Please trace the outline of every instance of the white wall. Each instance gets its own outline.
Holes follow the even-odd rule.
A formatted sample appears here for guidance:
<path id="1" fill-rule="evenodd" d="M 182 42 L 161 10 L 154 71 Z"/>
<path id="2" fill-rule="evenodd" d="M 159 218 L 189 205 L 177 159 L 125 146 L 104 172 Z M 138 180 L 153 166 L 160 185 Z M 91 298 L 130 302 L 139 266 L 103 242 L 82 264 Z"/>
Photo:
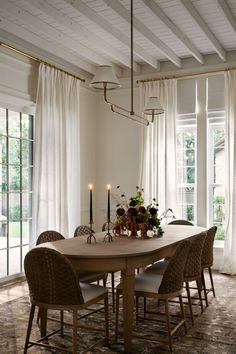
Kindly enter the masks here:
<path id="1" fill-rule="evenodd" d="M 106 219 L 107 201 L 107 196 L 106 185 L 109 183 L 112 187 L 111 194 L 116 193 L 116 186 L 120 184 L 120 191 L 125 193 L 129 199 L 134 193 L 139 180 L 140 142 L 139 135 L 141 126 L 128 119 L 113 113 L 110 109 L 108 105 L 104 102 L 102 94 L 98 94 L 97 111 L 97 169 L 97 184 L 96 188 L 97 202 L 97 221 L 96 228 L 99 229 Z M 130 110 L 130 91 L 126 89 L 121 89 L 108 92 L 109 100 Z M 139 107 L 138 100 L 138 92 L 135 91 L 134 103 L 135 107 Z M 112 197 L 112 207 L 115 211 L 116 204 Z"/>

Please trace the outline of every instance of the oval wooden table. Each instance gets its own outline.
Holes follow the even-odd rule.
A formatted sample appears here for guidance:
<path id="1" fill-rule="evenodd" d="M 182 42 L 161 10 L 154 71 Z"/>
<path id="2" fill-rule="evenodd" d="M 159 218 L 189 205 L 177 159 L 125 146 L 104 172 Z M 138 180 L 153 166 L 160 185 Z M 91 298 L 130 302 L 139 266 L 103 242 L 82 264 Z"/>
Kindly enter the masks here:
<path id="1" fill-rule="evenodd" d="M 172 254 L 174 250 L 179 242 L 207 229 L 193 226 L 179 225 L 163 225 L 164 235 L 160 238 L 151 238 L 147 239 L 123 237 L 113 237 L 113 242 L 104 242 L 104 238 L 105 232 L 95 233 L 96 243 L 87 244 L 87 236 L 73 238 L 42 244 L 36 247 L 47 247 L 55 249 L 67 257 L 75 267 L 81 270 L 92 271 L 114 271 L 121 270 L 123 285 L 123 309 L 124 331 L 124 345 L 125 353 L 132 353 L 132 347 L 133 314 L 134 294 L 134 283 L 135 269 L 139 267 L 143 267 Z"/>

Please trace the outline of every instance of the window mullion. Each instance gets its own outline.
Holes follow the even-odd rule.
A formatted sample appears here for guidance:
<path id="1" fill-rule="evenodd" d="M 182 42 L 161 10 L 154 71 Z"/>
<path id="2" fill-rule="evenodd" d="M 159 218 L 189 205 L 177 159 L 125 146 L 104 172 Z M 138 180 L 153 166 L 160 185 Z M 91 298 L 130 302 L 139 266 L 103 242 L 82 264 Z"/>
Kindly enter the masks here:
<path id="1" fill-rule="evenodd" d="M 197 225 L 205 227 L 207 224 L 207 189 L 206 184 L 207 172 L 207 153 L 206 155 L 207 147 L 207 77 L 201 77 L 197 79 L 197 95 L 196 99 L 197 105 L 196 113 L 197 123 L 197 164 L 196 179 L 197 183 L 196 194 L 197 207 L 196 220 Z"/>

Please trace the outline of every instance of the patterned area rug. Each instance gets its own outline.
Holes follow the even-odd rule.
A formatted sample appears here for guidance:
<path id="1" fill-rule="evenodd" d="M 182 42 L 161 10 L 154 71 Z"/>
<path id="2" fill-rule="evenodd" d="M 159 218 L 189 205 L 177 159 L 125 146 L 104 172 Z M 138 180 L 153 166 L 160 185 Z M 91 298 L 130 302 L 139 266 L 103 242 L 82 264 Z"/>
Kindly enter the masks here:
<path id="1" fill-rule="evenodd" d="M 200 309 L 198 305 L 194 306 L 195 323 L 192 327 L 188 314 L 188 306 L 185 307 L 187 318 L 188 332 L 186 336 L 181 328 L 177 333 L 173 341 L 173 353 L 178 354 L 236 354 L 236 277 L 214 273 L 214 279 L 216 290 L 216 298 L 213 298 L 210 292 L 210 303 L 208 308 L 200 316 Z M 23 353 L 23 350 L 30 306 L 28 297 L 22 297 L 14 301 L 8 302 L 0 306 L 0 354 L 17 354 Z M 141 320 L 135 327 L 133 343 L 133 353 L 140 354 L 160 354 L 169 352 L 168 345 L 162 342 L 158 342 L 155 340 L 166 340 L 164 324 L 156 321 L 156 319 L 163 319 L 162 315 L 152 315 L 153 321 Z M 98 340 L 103 337 L 104 321 L 103 311 L 100 311 L 79 322 L 84 326 L 88 326 L 88 329 L 82 327 L 79 332 L 79 352 L 81 352 Z M 108 354 L 123 353 L 123 347 L 122 336 L 119 336 L 117 344 L 114 339 L 114 315 L 111 308 L 110 315 L 110 346 L 105 346 L 102 342 L 87 353 L 104 353 Z M 51 344 L 70 346 L 71 342 L 71 326 L 66 326 L 65 335 L 63 339 L 58 335 L 49 340 Z M 54 312 L 48 315 L 53 318 L 48 320 L 48 329 L 52 330 L 58 327 Z M 37 347 L 28 349 L 28 353 L 54 353 L 56 352 Z M 35 317 L 32 334 L 35 340 L 40 332 Z M 148 309 L 153 311 L 157 309 L 157 303 L 151 300 L 148 304 Z M 171 313 L 178 315 L 179 310 L 177 304 L 171 304 Z M 66 322 L 70 323 L 71 319 L 71 314 L 65 315 Z M 95 326 L 100 330 L 97 332 L 91 331 L 91 326 Z M 148 339 L 143 340 L 136 336 L 145 335 Z M 122 316 L 120 316 L 120 330 L 122 330 Z M 159 312 L 163 312 L 162 305 Z M 143 312 L 140 307 L 140 314 Z M 177 317 L 173 317 L 175 321 Z M 56 351 L 57 354 L 61 352 Z"/>

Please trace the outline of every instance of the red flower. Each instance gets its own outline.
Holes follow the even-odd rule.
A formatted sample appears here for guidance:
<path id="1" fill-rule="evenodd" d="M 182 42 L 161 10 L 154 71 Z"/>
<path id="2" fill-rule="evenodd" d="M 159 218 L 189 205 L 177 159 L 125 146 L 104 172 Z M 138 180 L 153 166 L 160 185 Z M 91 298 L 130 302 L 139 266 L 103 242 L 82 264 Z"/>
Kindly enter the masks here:
<path id="1" fill-rule="evenodd" d="M 157 213 L 157 209 L 153 207 L 151 207 L 149 211 L 151 215 L 156 215 Z"/>
<path id="2" fill-rule="evenodd" d="M 118 216 L 122 216 L 126 213 L 125 212 L 124 208 L 118 208 L 116 212 Z"/>

